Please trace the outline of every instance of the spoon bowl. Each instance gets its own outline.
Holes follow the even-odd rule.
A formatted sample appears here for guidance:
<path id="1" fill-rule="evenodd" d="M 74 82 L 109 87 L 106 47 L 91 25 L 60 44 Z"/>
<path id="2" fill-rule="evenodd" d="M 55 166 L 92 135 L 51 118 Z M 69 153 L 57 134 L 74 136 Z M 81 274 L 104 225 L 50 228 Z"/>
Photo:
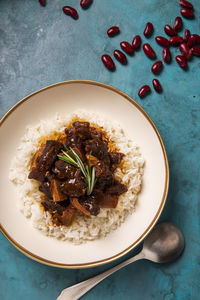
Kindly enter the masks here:
<path id="1" fill-rule="evenodd" d="M 142 251 L 146 259 L 158 263 L 165 263 L 170 262 L 176 259 L 182 253 L 185 244 L 183 235 L 181 231 L 173 224 L 169 222 L 165 222 L 159 224 L 155 226 L 151 232 L 144 241 L 143 247 Z"/>

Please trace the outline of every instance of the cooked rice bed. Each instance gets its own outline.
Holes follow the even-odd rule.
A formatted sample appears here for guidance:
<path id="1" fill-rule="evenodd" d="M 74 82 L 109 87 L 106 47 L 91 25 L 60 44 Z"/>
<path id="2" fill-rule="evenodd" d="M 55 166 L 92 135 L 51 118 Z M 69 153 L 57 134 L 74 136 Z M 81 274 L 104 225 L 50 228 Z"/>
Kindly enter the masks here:
<path id="1" fill-rule="evenodd" d="M 80 111 L 73 114 L 67 118 L 57 115 L 53 120 L 43 120 L 38 124 L 34 126 L 28 126 L 19 146 L 15 157 L 12 162 L 9 175 L 10 180 L 16 185 L 17 192 L 19 196 L 19 203 L 20 209 L 25 216 L 30 219 L 34 227 L 42 231 L 45 235 L 64 240 L 68 240 L 76 244 L 102 237 L 118 227 L 124 221 L 126 217 L 134 211 L 137 199 L 137 196 L 141 189 L 144 161 L 137 146 L 126 136 L 123 130 L 118 123 L 113 123 L 111 126 L 109 121 L 102 118 L 92 113 Z M 42 140 L 42 137 L 52 137 L 52 132 L 62 133 L 73 119 L 80 119 L 88 120 L 91 124 L 102 127 L 111 141 L 115 144 L 119 151 L 125 154 L 122 166 L 120 165 L 115 171 L 115 177 L 127 186 L 128 191 L 120 196 L 117 207 L 114 209 L 101 208 L 100 213 L 96 216 L 77 216 L 70 227 L 53 225 L 50 213 L 41 208 L 41 201 L 42 193 L 38 190 L 39 184 L 37 181 L 28 179 L 29 169 L 30 162 L 33 156 Z"/>

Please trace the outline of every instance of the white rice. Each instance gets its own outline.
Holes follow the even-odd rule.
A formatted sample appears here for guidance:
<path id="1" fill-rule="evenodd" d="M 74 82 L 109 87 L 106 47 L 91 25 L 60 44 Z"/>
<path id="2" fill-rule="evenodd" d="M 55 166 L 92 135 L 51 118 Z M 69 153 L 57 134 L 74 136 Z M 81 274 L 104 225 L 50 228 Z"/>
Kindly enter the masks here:
<path id="1" fill-rule="evenodd" d="M 50 120 L 41 120 L 39 124 L 33 126 L 31 125 L 27 126 L 24 136 L 21 139 L 16 155 L 11 164 L 9 178 L 16 186 L 19 202 L 19 206 L 21 211 L 32 223 L 34 227 L 42 231 L 45 235 L 57 238 L 58 239 L 67 240 L 77 244 L 90 240 L 97 239 L 106 235 L 112 230 L 117 228 L 125 219 L 128 215 L 133 213 L 137 200 L 137 196 L 141 189 L 144 161 L 135 143 L 128 138 L 118 123 L 114 123 L 110 124 L 110 121 L 103 118 L 95 114 L 82 111 L 78 111 L 66 118 L 57 114 L 55 118 Z M 38 147 L 38 142 L 41 137 L 49 135 L 52 131 L 63 132 L 66 126 L 73 118 L 85 119 L 94 124 L 102 127 L 111 139 L 118 147 L 120 152 L 125 153 L 123 169 L 117 168 L 114 176 L 127 186 L 128 191 L 120 196 L 117 207 L 114 209 L 101 208 L 100 213 L 96 216 L 77 216 L 70 227 L 57 226 L 52 223 L 51 216 L 48 212 L 44 212 L 40 207 L 41 197 L 42 193 L 38 191 L 39 184 L 37 181 L 28 179 L 30 161 Z"/>

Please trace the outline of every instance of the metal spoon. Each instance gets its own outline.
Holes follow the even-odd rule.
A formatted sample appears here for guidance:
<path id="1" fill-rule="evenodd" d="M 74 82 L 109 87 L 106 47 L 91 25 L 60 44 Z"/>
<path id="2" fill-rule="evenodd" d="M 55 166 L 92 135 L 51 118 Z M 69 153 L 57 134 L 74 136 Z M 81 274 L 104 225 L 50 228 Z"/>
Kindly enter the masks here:
<path id="1" fill-rule="evenodd" d="M 106 271 L 94 277 L 74 285 L 70 287 L 63 290 L 57 300 L 76 300 L 78 299 L 96 285 L 104 279 L 113 273 L 125 266 L 135 261 L 142 259 L 146 259 L 153 262 L 160 263 L 165 263 L 170 262 L 176 259 L 182 252 L 184 248 L 184 238 L 181 232 L 176 226 L 168 222 L 164 222 L 166 223 L 161 223 L 155 226 L 154 228 L 146 238 L 143 244 L 143 248 L 141 252 L 135 256 Z"/>

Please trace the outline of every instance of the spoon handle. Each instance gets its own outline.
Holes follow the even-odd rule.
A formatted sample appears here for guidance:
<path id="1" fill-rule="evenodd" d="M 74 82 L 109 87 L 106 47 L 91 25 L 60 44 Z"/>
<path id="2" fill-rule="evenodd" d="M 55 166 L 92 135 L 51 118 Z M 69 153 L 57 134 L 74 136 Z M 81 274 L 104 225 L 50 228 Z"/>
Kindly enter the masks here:
<path id="1" fill-rule="evenodd" d="M 113 273 L 129 264 L 133 262 L 144 258 L 144 255 L 141 251 L 140 253 L 133 257 L 108 270 L 96 276 L 67 288 L 63 290 L 57 299 L 58 300 L 76 300 L 86 293 L 92 288 L 104 279 Z"/>

